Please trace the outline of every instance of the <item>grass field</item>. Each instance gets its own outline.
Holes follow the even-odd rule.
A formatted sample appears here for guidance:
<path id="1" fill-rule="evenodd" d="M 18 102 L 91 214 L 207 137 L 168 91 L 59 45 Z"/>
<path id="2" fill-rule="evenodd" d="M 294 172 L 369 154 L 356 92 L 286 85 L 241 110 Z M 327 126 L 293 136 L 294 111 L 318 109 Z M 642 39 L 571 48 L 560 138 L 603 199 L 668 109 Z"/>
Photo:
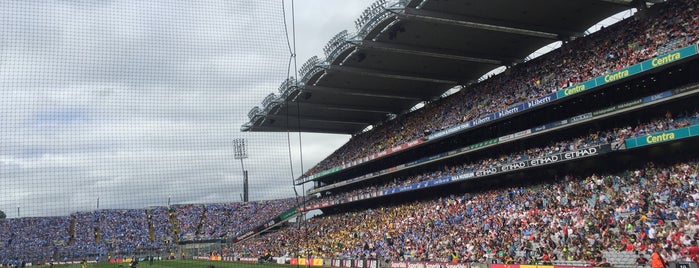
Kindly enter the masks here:
<path id="1" fill-rule="evenodd" d="M 205 268 L 209 265 L 214 265 L 215 268 L 268 268 L 272 267 L 277 268 L 283 267 L 285 265 L 269 264 L 236 263 L 222 262 L 198 261 L 190 260 L 192 261 L 173 260 L 175 261 L 156 261 L 151 265 L 147 262 L 142 262 L 138 264 L 137 268 Z M 88 264 L 87 268 L 117 268 L 119 267 L 126 268 L 130 267 L 128 263 L 123 263 L 119 264 L 115 263 L 100 263 L 98 264 Z M 80 268 L 80 264 L 76 264 L 72 265 L 54 265 L 54 267 L 61 268 Z M 48 266 L 39 266 L 43 268 Z"/>

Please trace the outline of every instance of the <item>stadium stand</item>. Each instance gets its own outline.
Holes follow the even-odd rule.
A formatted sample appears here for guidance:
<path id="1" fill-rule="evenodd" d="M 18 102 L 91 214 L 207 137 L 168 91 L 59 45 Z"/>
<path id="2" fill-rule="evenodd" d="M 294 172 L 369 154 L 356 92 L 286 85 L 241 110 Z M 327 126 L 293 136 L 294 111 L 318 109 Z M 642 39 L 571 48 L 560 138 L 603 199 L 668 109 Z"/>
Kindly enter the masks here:
<path id="1" fill-rule="evenodd" d="M 379 259 L 391 261 L 412 261 L 530 263 L 568 265 L 599 265 L 603 258 L 618 266 L 632 267 L 639 253 L 647 253 L 658 244 L 666 260 L 686 259 L 690 242 L 699 240 L 699 163 L 695 152 L 663 161 L 645 160 L 641 166 L 619 167 L 612 171 L 584 162 L 579 169 L 568 167 L 555 172 L 518 173 L 482 187 L 456 187 L 408 197 L 396 195 L 373 199 L 368 202 L 323 207 L 323 214 L 301 222 L 279 226 L 259 235 L 246 236 L 220 251 L 226 257 L 296 256 L 343 259 Z M 547 55 L 512 67 L 500 74 L 443 99 L 428 104 L 423 108 L 388 121 L 368 132 L 356 135 L 333 154 L 304 174 L 313 175 L 341 164 L 409 142 L 521 102 L 544 96 L 562 88 L 614 71 L 679 48 L 696 45 L 699 34 L 699 11 L 696 0 L 674 0 L 656 5 L 644 12 L 591 35 L 573 40 Z M 238 238 L 254 229 L 268 229 L 264 223 L 299 205 L 294 198 L 243 203 L 184 204 L 167 207 L 80 212 L 64 217 L 6 219 L 0 222 L 0 264 L 19 260 L 76 259 L 98 256 L 129 255 L 140 251 L 169 252 L 181 243 Z M 694 103 L 693 110 L 647 115 L 644 121 L 629 121 L 609 129 L 600 124 L 584 135 L 563 135 L 548 139 L 541 147 L 524 143 L 515 148 L 496 150 L 468 161 L 443 163 L 417 168 L 401 175 L 330 191 L 308 206 L 416 183 L 456 174 L 588 147 L 618 143 L 637 137 L 674 130 L 699 123 L 699 114 Z M 694 139 L 682 145 L 692 150 L 697 146 Z M 376 171 L 367 169 L 364 174 Z"/>
<path id="2" fill-rule="evenodd" d="M 429 104 L 423 108 L 390 121 L 370 131 L 353 136 L 351 140 L 304 174 L 309 176 L 334 167 L 428 135 L 457 124 L 466 122 L 475 118 L 504 109 L 511 105 L 546 95 L 558 90 L 631 65 L 672 50 L 696 43 L 699 35 L 699 12 L 694 1 L 680 0 L 657 6 L 653 17 L 644 19 L 635 16 L 583 38 L 566 43 L 562 47 L 534 60 L 509 68 L 506 72 L 465 89 L 445 99 Z"/>
<path id="3" fill-rule="evenodd" d="M 170 209 L 166 207 L 156 207 L 148 209 L 134 209 L 102 210 L 86 212 L 78 212 L 66 217 L 21 218 L 0 220 L 0 264 L 14 263 L 14 261 L 43 262 L 50 260 L 75 260 L 100 258 L 105 261 L 109 256 L 123 256 L 161 254 L 165 255 L 176 250 L 177 242 L 188 240 L 227 240 L 238 230 L 242 231 L 269 220 L 296 206 L 295 198 L 283 199 L 259 201 L 245 203 L 199 204 L 173 205 Z M 226 208 L 225 213 L 217 214 L 216 208 Z M 178 231 L 180 240 L 176 240 Z M 205 227 L 199 227 L 203 222 Z"/>
<path id="4" fill-rule="evenodd" d="M 321 209 L 323 214 L 300 223 L 276 229 L 225 248 L 222 255 L 240 258 L 279 256 L 341 260 L 376 259 L 390 261 L 466 262 L 582 266 L 599 266 L 636 267 L 639 254 L 647 256 L 657 247 L 667 261 L 687 261 L 690 242 L 699 239 L 699 219 L 697 182 L 696 138 L 684 142 L 658 145 L 653 148 L 626 150 L 625 142 L 673 132 L 699 123 L 695 92 L 684 102 L 688 107 L 673 109 L 674 103 L 619 113 L 615 122 L 592 119 L 590 123 L 524 141 L 517 141 L 459 158 L 440 160 L 439 155 L 458 151 L 457 143 L 444 142 L 442 150 L 400 151 L 402 155 L 419 154 L 413 158 L 397 156 L 388 160 L 388 149 L 425 138 L 447 129 L 616 71 L 681 48 L 696 45 L 699 35 L 699 12 L 696 1 L 666 1 L 594 34 L 563 43 L 560 48 L 533 60 L 510 67 L 503 73 L 467 87 L 450 96 L 427 104 L 422 108 L 375 125 L 369 131 L 353 135 L 350 141 L 302 175 L 317 182 L 311 192 L 321 197 L 309 203 L 306 209 Z M 428 186 L 443 177 L 454 176 L 601 145 L 613 147 L 611 154 L 572 163 L 438 186 Z M 330 172 L 340 166 L 346 168 L 377 154 L 382 165 L 364 165 L 342 174 Z M 609 104 L 619 107 L 644 95 L 621 95 Z M 620 82 L 637 86 L 655 78 L 646 76 Z M 580 114 L 591 114 L 604 107 L 574 106 Z M 479 143 L 483 137 L 466 133 L 454 138 Z M 404 166 L 423 160 L 432 163 L 400 171 Z M 695 81 L 680 82 L 672 86 L 692 86 Z M 657 95 L 667 83 L 648 92 Z M 541 110 L 558 112 L 554 105 Z M 506 134 L 524 130 L 511 127 Z M 675 154 L 677 147 L 691 148 Z M 499 139 L 496 134 L 483 139 Z"/>
<path id="5" fill-rule="evenodd" d="M 154 243 L 161 245 L 165 249 L 169 249 L 176 242 L 174 234 L 173 224 L 170 220 L 170 214 L 167 207 L 156 207 L 149 211 L 150 226 L 152 226 L 153 230 Z"/>
<path id="6" fill-rule="evenodd" d="M 0 237 L 4 238 L 0 244 L 0 255 L 5 259 L 20 259 L 27 260 L 36 258 L 43 259 L 50 258 L 55 247 L 67 245 L 70 239 L 69 234 L 69 227 L 71 222 L 69 217 L 46 217 L 44 218 L 29 218 L 7 219 L 0 222 Z M 1 265 L 5 261 L 0 261 Z"/>
<path id="7" fill-rule="evenodd" d="M 559 140 L 553 141 L 543 147 L 529 148 L 523 151 L 512 152 L 483 159 L 476 162 L 459 164 L 452 166 L 442 166 L 435 170 L 406 177 L 394 177 L 389 181 L 370 185 L 365 188 L 360 188 L 350 191 L 315 199 L 308 204 L 309 207 L 317 207 L 316 204 L 325 203 L 336 203 L 340 201 L 349 202 L 352 196 L 356 198 L 387 189 L 405 186 L 439 178 L 443 176 L 454 176 L 463 173 L 492 168 L 513 163 L 546 157 L 561 153 L 570 152 L 616 142 L 622 142 L 628 139 L 640 137 L 669 130 L 673 130 L 691 125 L 699 124 L 699 110 L 691 112 L 686 111 L 674 116 L 668 111 L 647 122 L 639 122 L 639 124 L 622 126 L 610 129 L 597 130 L 593 129 L 589 130 L 589 134 L 571 139 L 559 137 Z"/>
<path id="8" fill-rule="evenodd" d="M 612 174 L 569 175 L 557 179 L 532 181 L 526 186 L 505 186 L 484 191 L 478 191 L 370 209 L 363 209 L 316 217 L 301 226 L 290 226 L 238 244 L 226 250 L 227 254 L 259 256 L 267 251 L 276 256 L 293 255 L 297 252 L 304 256 L 328 258 L 377 258 L 381 256 L 391 260 L 451 261 L 456 258 L 460 261 L 510 261 L 516 263 L 541 263 L 545 254 L 557 265 L 597 263 L 603 256 L 617 265 L 633 265 L 638 253 L 646 252 L 654 243 L 661 243 L 667 261 L 684 258 L 683 250 L 690 246 L 688 241 L 699 239 L 699 215 L 696 208 L 699 197 L 697 178 L 699 163 L 695 160 L 662 166 L 649 162 L 645 167 Z"/>

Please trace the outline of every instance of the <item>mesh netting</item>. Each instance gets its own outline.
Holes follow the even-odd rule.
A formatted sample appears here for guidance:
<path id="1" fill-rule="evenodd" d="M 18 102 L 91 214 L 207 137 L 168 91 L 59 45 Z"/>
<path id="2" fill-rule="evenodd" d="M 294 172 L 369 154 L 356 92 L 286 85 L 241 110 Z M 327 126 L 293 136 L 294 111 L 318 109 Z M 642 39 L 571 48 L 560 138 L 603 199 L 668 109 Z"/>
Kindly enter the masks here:
<path id="1" fill-rule="evenodd" d="M 283 7 L 281 1 L 8 1 L 0 5 L 0 104 L 0 209 L 6 212 L 8 217 L 63 216 L 79 211 L 114 208 L 141 208 L 181 203 L 240 202 L 242 191 L 242 172 L 239 160 L 235 160 L 232 139 L 246 139 L 248 158 L 244 160 L 244 168 L 250 172 L 250 200 L 293 197 L 286 133 L 240 133 L 240 126 L 247 121 L 248 110 L 277 88 L 287 75 L 289 51 L 284 30 Z"/>

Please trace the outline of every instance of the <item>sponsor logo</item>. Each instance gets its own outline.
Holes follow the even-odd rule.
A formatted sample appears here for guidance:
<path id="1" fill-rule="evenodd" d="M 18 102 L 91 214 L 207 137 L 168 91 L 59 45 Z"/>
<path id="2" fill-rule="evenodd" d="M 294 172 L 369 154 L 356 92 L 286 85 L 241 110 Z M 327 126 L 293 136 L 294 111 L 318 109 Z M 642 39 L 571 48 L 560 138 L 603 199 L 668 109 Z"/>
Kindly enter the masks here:
<path id="1" fill-rule="evenodd" d="M 499 141 L 505 141 L 510 140 L 514 138 L 514 135 L 513 134 L 509 134 L 504 136 L 503 136 L 499 138 Z"/>
<path id="2" fill-rule="evenodd" d="M 604 77 L 604 81 L 608 83 L 611 82 L 624 78 L 628 77 L 629 75 L 629 70 L 627 69 L 628 70 L 623 70 L 609 74 L 605 75 Z"/>
<path id="3" fill-rule="evenodd" d="M 475 173 L 477 177 L 478 176 L 485 176 L 497 173 L 497 169 L 495 168 L 489 168 L 491 169 L 479 170 Z"/>
<path id="4" fill-rule="evenodd" d="M 491 122 L 491 117 L 489 116 L 485 116 L 487 117 L 484 117 L 473 120 L 473 124 L 474 126 L 489 122 L 490 120 Z"/>
<path id="5" fill-rule="evenodd" d="M 641 99 L 637 99 L 639 100 L 636 100 L 621 104 L 617 105 L 617 109 L 622 109 L 627 108 L 641 103 L 644 101 Z"/>
<path id="6" fill-rule="evenodd" d="M 528 101 L 527 104 L 527 108 L 529 108 L 541 105 L 549 102 L 553 100 L 552 99 L 551 96 L 547 96 L 545 97 Z"/>
<path id="7" fill-rule="evenodd" d="M 679 60 L 681 58 L 681 54 L 679 52 L 675 52 L 662 57 L 656 58 L 651 61 L 652 66 L 655 67 L 659 66 L 675 61 Z"/>
<path id="8" fill-rule="evenodd" d="M 649 102 L 650 102 L 668 97 L 672 95 L 673 94 L 669 91 L 664 92 L 660 93 L 651 96 L 644 98 L 644 101 Z"/>
<path id="9" fill-rule="evenodd" d="M 519 112 L 519 107 L 514 107 L 510 108 L 500 111 L 497 113 L 498 117 L 504 117 L 512 114 L 515 113 Z"/>
<path id="10" fill-rule="evenodd" d="M 570 118 L 570 122 L 574 122 L 590 118 L 592 117 L 592 114 L 590 113 L 585 113 L 587 114 L 580 115 Z"/>
<path id="11" fill-rule="evenodd" d="M 514 137 L 520 137 L 531 133 L 531 130 L 527 129 L 528 130 L 521 131 L 514 134 Z"/>
<path id="12" fill-rule="evenodd" d="M 546 129 L 546 128 L 545 124 L 544 126 L 535 127 L 533 130 L 533 132 L 536 132 L 541 131 Z"/>
<path id="13" fill-rule="evenodd" d="M 393 268 L 407 268 L 407 263 L 403 262 L 391 262 L 390 267 Z"/>
<path id="14" fill-rule="evenodd" d="M 426 268 L 424 264 L 422 263 L 408 263 L 407 268 Z"/>
<path id="15" fill-rule="evenodd" d="M 264 225 L 264 228 L 267 228 L 273 226 L 276 222 L 273 220 L 270 221 Z"/>
<path id="16" fill-rule="evenodd" d="M 671 132 L 672 133 L 665 133 L 654 135 L 650 135 L 646 137 L 646 142 L 649 144 L 657 143 L 674 140 L 675 138 L 675 134 Z"/>
<path id="17" fill-rule="evenodd" d="M 238 240 L 238 241 L 248 237 L 254 234 L 255 232 L 256 231 L 252 230 L 242 235 L 235 239 L 237 240 Z"/>
<path id="18" fill-rule="evenodd" d="M 586 90 L 586 86 L 582 84 L 580 84 L 573 87 L 567 88 L 564 91 L 564 95 L 567 96 L 575 94 Z"/>
<path id="19" fill-rule="evenodd" d="M 554 156 L 547 157 L 535 159 L 530 161 L 530 165 L 532 166 L 536 166 L 548 164 L 557 162 L 561 159 L 560 158 L 558 155 L 554 155 Z"/>
<path id="20" fill-rule="evenodd" d="M 470 172 L 468 173 L 460 174 L 454 177 L 454 180 L 460 180 L 472 178 L 474 177 L 474 173 Z"/>
<path id="21" fill-rule="evenodd" d="M 593 147 L 593 148 L 584 149 L 572 152 L 568 152 L 563 154 L 564 159 L 572 159 L 586 157 L 591 155 L 595 155 L 598 153 L 598 149 Z"/>
<path id="22" fill-rule="evenodd" d="M 503 172 L 520 169 L 526 167 L 526 163 L 524 162 L 516 162 L 518 163 L 514 163 L 502 166 L 501 169 Z"/>
<path id="23" fill-rule="evenodd" d="M 598 110 L 594 112 L 593 111 L 593 115 L 599 115 L 608 113 L 613 111 L 616 110 L 616 107 L 609 107 L 611 108 L 601 109 L 603 110 Z"/>

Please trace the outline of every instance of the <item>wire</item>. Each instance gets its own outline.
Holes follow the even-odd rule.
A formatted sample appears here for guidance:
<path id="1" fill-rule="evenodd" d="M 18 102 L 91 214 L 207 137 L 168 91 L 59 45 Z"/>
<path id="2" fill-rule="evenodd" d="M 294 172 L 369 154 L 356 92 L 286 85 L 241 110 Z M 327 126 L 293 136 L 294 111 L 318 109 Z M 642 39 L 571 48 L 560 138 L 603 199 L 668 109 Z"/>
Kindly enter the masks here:
<path id="1" fill-rule="evenodd" d="M 291 68 L 292 62 L 294 69 L 294 88 L 298 90 L 298 73 L 296 53 L 296 40 L 295 19 L 294 0 L 291 0 L 291 26 L 292 28 L 291 39 L 288 30 L 286 11 L 286 4 L 284 0 L 282 0 L 282 10 L 284 18 L 284 29 L 290 55 L 287 67 L 287 78 L 291 77 Z M 289 102 L 288 98 L 285 98 L 286 115 L 287 142 L 290 165 L 290 170 L 292 182 L 292 187 L 295 194 L 297 207 L 298 206 L 305 204 L 306 200 L 305 194 L 299 195 L 295 185 L 295 181 L 291 143 L 291 137 L 289 123 L 290 123 Z M 303 161 L 301 137 L 300 110 L 297 102 L 297 112 L 299 140 L 299 149 L 301 174 L 303 174 Z M 296 254 L 299 258 L 301 247 L 297 243 Z M 297 221 L 298 228 L 302 229 L 302 224 Z M 305 193 L 305 187 L 302 183 L 302 193 Z M 306 227 L 301 231 L 305 233 Z M 299 202 L 299 198 L 301 198 L 301 202 Z M 297 262 L 297 268 L 299 265 Z"/>

